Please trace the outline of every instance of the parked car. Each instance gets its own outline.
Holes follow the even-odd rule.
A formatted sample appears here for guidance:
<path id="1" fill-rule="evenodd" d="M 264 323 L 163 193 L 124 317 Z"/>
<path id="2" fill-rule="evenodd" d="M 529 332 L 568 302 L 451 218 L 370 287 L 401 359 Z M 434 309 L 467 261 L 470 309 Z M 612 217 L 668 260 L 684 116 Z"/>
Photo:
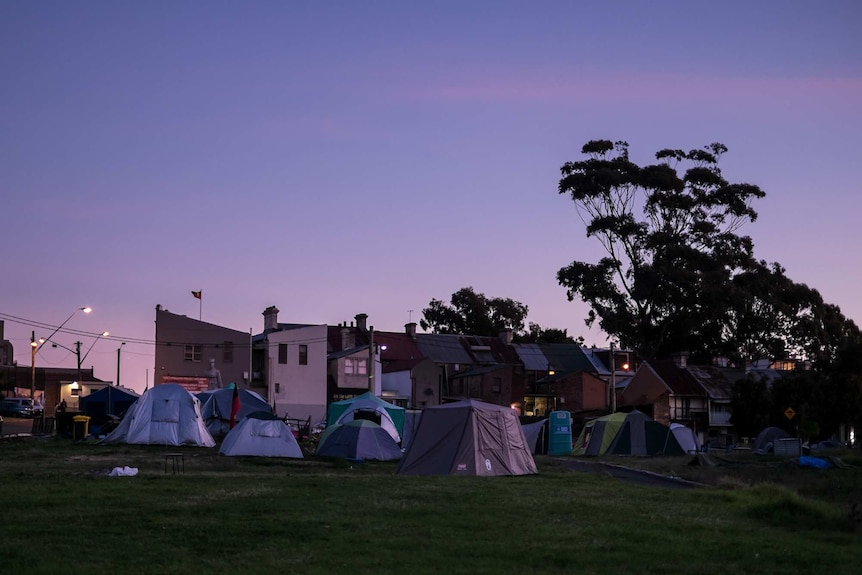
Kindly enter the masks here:
<path id="1" fill-rule="evenodd" d="M 42 413 L 41 406 L 35 404 L 34 401 L 28 398 L 5 398 L 0 403 L 0 415 L 4 415 L 9 417 L 30 418 Z"/>

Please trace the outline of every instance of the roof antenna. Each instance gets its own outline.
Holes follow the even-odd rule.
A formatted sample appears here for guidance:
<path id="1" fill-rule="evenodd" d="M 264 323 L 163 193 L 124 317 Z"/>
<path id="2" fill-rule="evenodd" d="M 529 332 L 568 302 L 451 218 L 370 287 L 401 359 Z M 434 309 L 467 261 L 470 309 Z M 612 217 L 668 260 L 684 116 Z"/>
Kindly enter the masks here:
<path id="1" fill-rule="evenodd" d="M 412 323 L 412 314 L 414 310 L 410 309 L 409 311 L 408 309 L 408 323 Z"/>

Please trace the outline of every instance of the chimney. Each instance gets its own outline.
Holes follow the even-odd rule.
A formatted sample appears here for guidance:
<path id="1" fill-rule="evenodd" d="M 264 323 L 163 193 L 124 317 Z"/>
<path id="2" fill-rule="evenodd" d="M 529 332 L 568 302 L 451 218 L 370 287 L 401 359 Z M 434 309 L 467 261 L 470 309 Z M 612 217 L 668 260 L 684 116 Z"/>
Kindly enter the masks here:
<path id="1" fill-rule="evenodd" d="M 363 332 L 367 332 L 366 322 L 368 315 L 363 313 L 355 315 L 356 324 L 359 330 Z"/>
<path id="2" fill-rule="evenodd" d="M 671 358 L 678 368 L 679 367 L 685 369 L 687 366 L 687 359 L 690 353 L 686 352 L 678 352 L 671 355 Z"/>
<path id="3" fill-rule="evenodd" d="M 342 350 L 353 348 L 355 345 L 355 338 L 350 328 L 346 327 L 341 327 L 341 336 Z"/>
<path id="4" fill-rule="evenodd" d="M 279 310 L 274 306 L 270 306 L 264 310 L 263 314 L 264 318 L 264 332 L 270 332 L 277 331 L 278 327 L 278 322 L 277 317 Z"/>
<path id="5" fill-rule="evenodd" d="M 412 338 L 412 339 L 416 339 L 416 334 L 417 322 L 411 322 L 404 325 L 406 334 Z"/>
<path id="6" fill-rule="evenodd" d="M 513 338 L 513 330 L 509 327 L 498 332 L 498 336 L 501 341 L 506 345 L 511 345 Z"/>

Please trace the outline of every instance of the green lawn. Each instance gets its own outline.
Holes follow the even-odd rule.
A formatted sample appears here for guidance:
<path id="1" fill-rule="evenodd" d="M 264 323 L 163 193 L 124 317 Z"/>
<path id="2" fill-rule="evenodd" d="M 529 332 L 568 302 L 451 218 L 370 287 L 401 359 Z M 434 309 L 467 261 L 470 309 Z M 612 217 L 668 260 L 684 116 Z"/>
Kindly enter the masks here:
<path id="1" fill-rule="evenodd" d="M 0 442 L 0 486 L 3 492 L 0 557 L 0 573 L 401 573 L 412 575 L 423 573 L 666 573 L 670 574 L 793 573 L 855 574 L 862 572 L 862 535 L 848 531 L 847 496 L 862 485 L 861 467 L 797 474 L 784 486 L 771 477 L 754 479 L 735 469 L 724 469 L 709 476 L 719 487 L 668 490 L 626 483 L 605 475 L 568 471 L 552 457 L 538 457 L 538 476 L 493 478 L 405 477 L 394 475 L 395 464 L 353 465 L 310 458 L 302 461 L 222 457 L 213 449 L 184 448 L 186 475 L 164 474 L 164 448 L 145 446 L 108 446 L 35 439 Z M 613 462 L 660 467 L 684 475 L 686 460 L 629 460 Z M 140 469 L 136 477 L 106 477 L 111 468 L 126 465 Z"/>

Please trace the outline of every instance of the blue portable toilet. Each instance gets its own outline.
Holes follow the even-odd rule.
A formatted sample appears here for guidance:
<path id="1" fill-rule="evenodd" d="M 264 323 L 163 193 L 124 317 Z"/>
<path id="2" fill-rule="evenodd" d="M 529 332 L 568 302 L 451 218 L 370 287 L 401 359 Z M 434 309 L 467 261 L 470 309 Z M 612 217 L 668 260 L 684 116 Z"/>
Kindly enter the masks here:
<path id="1" fill-rule="evenodd" d="M 572 436 L 571 413 L 567 411 L 554 411 L 550 413 L 549 422 L 549 432 L 548 455 L 570 455 L 572 451 Z"/>

